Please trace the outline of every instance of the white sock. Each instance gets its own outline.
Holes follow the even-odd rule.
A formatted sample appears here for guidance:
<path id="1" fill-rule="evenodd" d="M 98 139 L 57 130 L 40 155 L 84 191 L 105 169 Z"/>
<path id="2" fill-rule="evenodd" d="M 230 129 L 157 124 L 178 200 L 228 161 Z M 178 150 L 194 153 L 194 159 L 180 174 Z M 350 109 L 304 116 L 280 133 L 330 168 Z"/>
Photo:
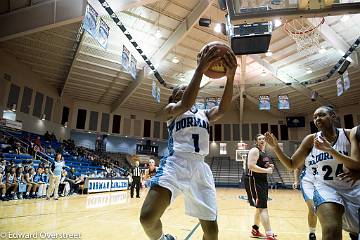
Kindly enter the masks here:
<path id="1" fill-rule="evenodd" d="M 29 192 L 26 192 L 27 197 L 29 194 Z"/>
<path id="2" fill-rule="evenodd" d="M 272 230 L 268 230 L 270 231 L 266 231 L 266 235 L 269 236 L 273 236 Z"/>
<path id="3" fill-rule="evenodd" d="M 12 191 L 11 194 L 14 194 L 14 191 Z"/>
<path id="4" fill-rule="evenodd" d="M 313 228 L 309 227 L 309 232 L 311 233 L 315 233 L 316 232 L 316 228 Z"/>
<path id="5" fill-rule="evenodd" d="M 5 196 L 3 193 L 2 197 L 4 198 Z"/>

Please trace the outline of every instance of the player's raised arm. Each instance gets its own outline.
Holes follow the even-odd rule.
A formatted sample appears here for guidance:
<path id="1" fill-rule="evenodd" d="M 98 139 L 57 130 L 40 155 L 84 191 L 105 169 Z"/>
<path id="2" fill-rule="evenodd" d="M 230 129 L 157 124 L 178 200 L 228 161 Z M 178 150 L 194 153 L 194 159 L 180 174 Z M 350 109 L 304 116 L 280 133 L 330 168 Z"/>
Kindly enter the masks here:
<path id="1" fill-rule="evenodd" d="M 226 76 L 227 80 L 223 95 L 219 106 L 216 106 L 210 109 L 207 114 L 209 121 L 215 121 L 222 117 L 226 111 L 230 108 L 233 94 L 233 86 L 235 74 L 237 67 L 237 63 L 235 55 L 231 52 L 227 52 L 224 57 L 223 63 L 225 67 L 226 71 Z"/>
<path id="2" fill-rule="evenodd" d="M 211 65 L 214 62 L 220 60 L 219 51 L 216 47 L 210 47 L 206 48 L 200 56 L 199 63 L 196 69 L 192 79 L 188 86 L 184 86 L 177 91 L 173 91 L 172 100 L 172 104 L 171 102 L 165 107 L 164 111 L 167 118 L 171 118 L 179 115 L 185 112 L 193 106 L 194 104 L 200 88 L 200 84 L 203 75 Z M 179 99 L 182 92 L 183 92 L 181 99 Z"/>
<path id="3" fill-rule="evenodd" d="M 304 163 L 306 158 L 310 152 L 313 144 L 314 136 L 313 134 L 306 136 L 301 143 L 301 144 L 292 156 L 291 158 L 284 153 L 279 147 L 277 138 L 271 133 L 267 132 L 266 134 L 265 132 L 266 142 L 273 148 L 274 152 L 278 158 L 288 169 L 292 169 L 293 170 L 300 167 L 305 164 Z"/>

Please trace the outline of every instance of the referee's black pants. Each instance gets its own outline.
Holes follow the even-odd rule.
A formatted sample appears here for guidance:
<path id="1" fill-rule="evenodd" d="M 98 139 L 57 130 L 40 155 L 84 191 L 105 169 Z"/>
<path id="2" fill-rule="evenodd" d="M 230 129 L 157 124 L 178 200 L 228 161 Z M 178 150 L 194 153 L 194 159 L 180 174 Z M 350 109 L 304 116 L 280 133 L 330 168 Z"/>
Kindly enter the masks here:
<path id="1" fill-rule="evenodd" d="M 142 178 L 134 176 L 133 179 L 131 186 L 131 197 L 133 197 L 134 193 L 134 189 L 136 186 L 136 197 L 140 197 L 139 193 L 140 189 L 141 179 Z"/>

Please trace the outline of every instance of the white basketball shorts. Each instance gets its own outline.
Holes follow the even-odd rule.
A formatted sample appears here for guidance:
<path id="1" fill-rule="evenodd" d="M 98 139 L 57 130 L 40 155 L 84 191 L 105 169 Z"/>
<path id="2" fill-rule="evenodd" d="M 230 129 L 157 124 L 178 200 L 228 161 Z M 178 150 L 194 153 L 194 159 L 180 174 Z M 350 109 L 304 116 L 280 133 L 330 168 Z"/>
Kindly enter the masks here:
<path id="1" fill-rule="evenodd" d="M 168 189 L 172 192 L 171 201 L 172 203 L 180 193 L 184 193 L 185 203 L 185 213 L 188 215 L 202 220 L 215 221 L 217 217 L 216 194 L 214 181 L 212 173 L 208 164 L 204 162 L 204 157 L 200 155 L 185 153 L 175 153 L 173 156 L 165 157 L 161 160 L 160 165 L 155 176 L 151 180 L 150 187 L 157 185 Z"/>
<path id="2" fill-rule="evenodd" d="M 358 211 L 360 208 L 360 184 L 356 184 L 354 187 L 346 189 L 336 189 L 335 187 L 316 181 L 315 183 L 314 200 L 314 204 L 317 209 L 321 204 L 329 202 L 341 204 L 343 207 L 344 205 L 345 212 L 343 216 L 343 229 L 348 232 L 357 233 L 359 232 L 359 224 Z"/>
<path id="3" fill-rule="evenodd" d="M 300 183 L 301 191 L 303 195 L 304 201 L 313 200 L 314 192 L 314 183 L 315 179 L 312 175 L 311 177 L 314 179 L 312 181 L 311 178 L 305 175 L 302 179 L 301 177 Z"/>

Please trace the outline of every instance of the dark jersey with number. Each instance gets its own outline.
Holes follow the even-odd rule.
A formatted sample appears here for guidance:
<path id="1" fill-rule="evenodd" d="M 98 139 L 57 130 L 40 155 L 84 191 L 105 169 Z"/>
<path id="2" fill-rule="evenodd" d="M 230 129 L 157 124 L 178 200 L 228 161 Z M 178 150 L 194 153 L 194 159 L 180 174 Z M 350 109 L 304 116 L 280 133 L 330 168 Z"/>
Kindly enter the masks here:
<path id="1" fill-rule="evenodd" d="M 262 152 L 258 147 L 259 153 L 259 157 L 257 161 L 256 165 L 262 168 L 268 168 L 270 163 L 270 157 L 264 152 Z M 267 173 L 259 173 L 252 171 L 248 169 L 248 155 L 246 162 L 246 171 L 248 176 L 253 176 L 258 179 L 262 179 L 266 180 L 267 178 Z"/>

